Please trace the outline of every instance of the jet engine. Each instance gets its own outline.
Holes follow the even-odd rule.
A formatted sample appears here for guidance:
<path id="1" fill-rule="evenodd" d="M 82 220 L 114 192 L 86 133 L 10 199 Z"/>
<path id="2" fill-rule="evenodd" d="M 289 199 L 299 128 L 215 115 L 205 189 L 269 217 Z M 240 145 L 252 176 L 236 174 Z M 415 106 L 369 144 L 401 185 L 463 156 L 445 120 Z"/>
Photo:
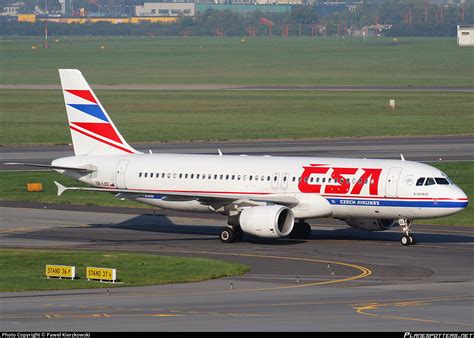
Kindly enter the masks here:
<path id="1" fill-rule="evenodd" d="M 343 219 L 347 224 L 355 228 L 363 230 L 372 231 L 384 231 L 389 229 L 396 225 L 398 221 L 391 219 L 371 219 L 355 218 Z"/>
<path id="2" fill-rule="evenodd" d="M 236 224 L 235 219 L 229 218 L 229 224 L 234 225 L 239 225 L 244 232 L 260 237 L 269 238 L 276 238 L 286 236 L 290 234 L 293 228 L 295 219 L 292 211 L 286 207 L 278 205 L 272 205 L 268 206 L 260 206 L 244 208 L 238 217 L 238 224 Z"/>

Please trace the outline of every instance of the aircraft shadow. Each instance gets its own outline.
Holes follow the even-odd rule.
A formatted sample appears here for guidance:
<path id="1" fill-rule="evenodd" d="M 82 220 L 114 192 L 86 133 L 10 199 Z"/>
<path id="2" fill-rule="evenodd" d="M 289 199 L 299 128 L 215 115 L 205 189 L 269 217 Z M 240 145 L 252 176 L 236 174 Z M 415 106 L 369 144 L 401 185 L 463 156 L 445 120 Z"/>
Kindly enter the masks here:
<path id="1" fill-rule="evenodd" d="M 193 237 L 185 237 L 153 238 L 148 239 L 151 242 L 156 241 L 160 242 L 169 241 L 197 241 L 208 240 L 213 241 L 218 240 L 219 232 L 228 225 L 223 217 L 222 222 L 222 226 L 179 224 L 174 223 L 168 216 L 159 214 L 143 214 L 116 224 L 88 224 L 93 228 L 106 228 L 121 229 L 137 231 L 157 233 L 183 235 L 193 235 Z M 251 242 L 266 245 L 294 245 L 303 241 L 283 238 L 276 240 L 259 238 L 251 235 L 245 234 L 243 240 L 245 242 Z M 131 241 L 128 239 L 121 240 L 115 237 L 114 242 L 122 242 Z"/>
<path id="2" fill-rule="evenodd" d="M 334 240 L 355 240 L 378 241 L 394 241 L 399 242 L 402 235 L 401 231 L 399 232 L 371 232 L 350 228 L 340 228 L 342 229 L 330 230 L 312 230 L 311 239 Z M 415 236 L 418 243 L 432 243 L 430 244 L 439 243 L 474 243 L 474 236 L 456 234 L 424 233 L 416 233 L 416 227 L 413 227 L 412 234 Z"/>
<path id="3" fill-rule="evenodd" d="M 177 224 L 170 220 L 169 216 L 158 214 L 142 214 L 117 224 L 91 224 L 90 226 L 96 228 L 109 228 L 172 234 L 183 235 L 194 235 L 197 237 L 175 238 L 166 239 L 172 241 L 181 240 L 185 241 L 200 240 L 215 240 L 222 228 L 226 226 L 225 219 L 222 219 L 222 226 L 213 226 L 185 224 Z M 249 235 L 244 235 L 244 241 L 264 245 L 292 245 L 311 240 L 353 240 L 376 241 L 390 241 L 399 242 L 401 237 L 401 232 L 369 232 L 352 228 L 345 228 L 343 224 L 340 228 L 329 228 L 328 230 L 314 229 L 311 234 L 310 238 L 306 240 L 284 238 L 276 240 L 270 239 L 264 239 Z M 460 234 L 438 233 L 417 233 L 414 226 L 413 233 L 419 243 L 474 243 L 474 236 Z"/>

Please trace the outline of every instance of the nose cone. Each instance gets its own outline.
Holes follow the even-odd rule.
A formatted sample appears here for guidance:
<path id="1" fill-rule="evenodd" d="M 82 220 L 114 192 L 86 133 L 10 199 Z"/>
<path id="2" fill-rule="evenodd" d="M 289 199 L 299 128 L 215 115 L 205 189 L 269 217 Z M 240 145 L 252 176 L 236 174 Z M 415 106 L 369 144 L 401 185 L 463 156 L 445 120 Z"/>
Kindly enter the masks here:
<path id="1" fill-rule="evenodd" d="M 456 187 L 458 191 L 457 194 L 457 199 L 465 203 L 465 204 L 463 208 L 467 207 L 469 201 L 468 196 L 464 193 L 463 189 L 462 191 L 459 187 Z"/>
<path id="2" fill-rule="evenodd" d="M 452 186 L 452 195 L 453 203 L 454 203 L 457 210 L 456 212 L 458 212 L 466 208 L 467 207 L 469 202 L 468 197 L 464 192 L 464 191 L 457 186 Z"/>

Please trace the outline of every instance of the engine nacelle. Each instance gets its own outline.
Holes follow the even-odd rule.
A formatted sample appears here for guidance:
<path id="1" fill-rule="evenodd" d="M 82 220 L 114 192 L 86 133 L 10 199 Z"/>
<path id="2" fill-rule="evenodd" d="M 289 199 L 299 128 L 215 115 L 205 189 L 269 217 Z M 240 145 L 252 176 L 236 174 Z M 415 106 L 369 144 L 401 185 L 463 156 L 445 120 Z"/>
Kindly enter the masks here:
<path id="1" fill-rule="evenodd" d="M 383 231 L 387 230 L 391 228 L 397 224 L 396 220 L 388 219 L 373 219 L 351 218 L 349 219 L 343 219 L 347 224 L 355 228 L 363 230 L 372 231 Z"/>
<path id="2" fill-rule="evenodd" d="M 238 221 L 242 231 L 259 237 L 270 238 L 276 238 L 289 235 L 293 229 L 295 218 L 290 208 L 278 205 L 272 205 L 270 206 L 261 206 L 251 207 L 243 209 L 239 216 Z"/>

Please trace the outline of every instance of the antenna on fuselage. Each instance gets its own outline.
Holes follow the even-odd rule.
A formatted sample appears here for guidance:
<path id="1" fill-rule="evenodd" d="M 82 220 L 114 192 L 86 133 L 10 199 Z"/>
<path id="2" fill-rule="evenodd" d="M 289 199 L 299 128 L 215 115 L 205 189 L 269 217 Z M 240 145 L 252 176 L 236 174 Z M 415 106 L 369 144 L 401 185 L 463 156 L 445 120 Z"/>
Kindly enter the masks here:
<path id="1" fill-rule="evenodd" d="M 405 161 L 405 159 L 403 155 L 404 154 L 400 154 L 401 160 L 404 161 Z"/>
<path id="2" fill-rule="evenodd" d="M 217 149 L 218 151 L 219 156 L 223 156 L 223 153 L 222 152 L 219 148 Z"/>

